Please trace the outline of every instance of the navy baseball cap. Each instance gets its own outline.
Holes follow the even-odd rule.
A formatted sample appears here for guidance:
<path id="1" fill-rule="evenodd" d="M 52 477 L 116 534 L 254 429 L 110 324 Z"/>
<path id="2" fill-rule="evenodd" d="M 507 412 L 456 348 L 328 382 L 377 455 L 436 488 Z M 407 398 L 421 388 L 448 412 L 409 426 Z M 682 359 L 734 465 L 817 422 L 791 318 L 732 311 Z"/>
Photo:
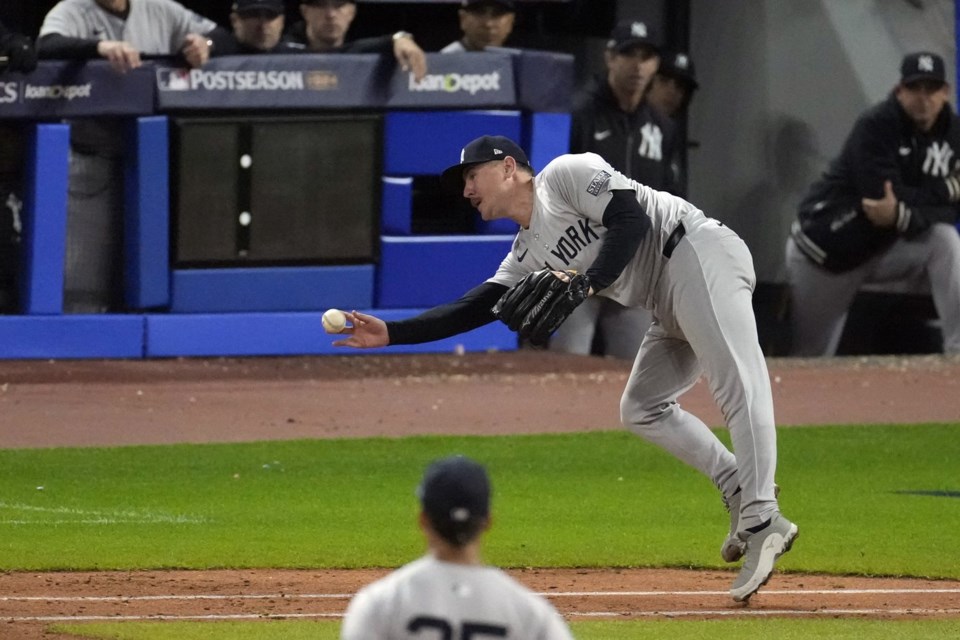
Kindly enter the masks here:
<path id="1" fill-rule="evenodd" d="M 917 52 L 906 55 L 903 59 L 901 66 L 901 84 L 905 85 L 922 80 L 927 80 L 946 84 L 945 66 L 943 58 L 937 54 L 930 52 Z"/>
<path id="2" fill-rule="evenodd" d="M 607 43 L 607 48 L 619 52 L 623 52 L 638 46 L 644 46 L 649 47 L 655 51 L 659 51 L 660 46 L 655 31 L 648 22 L 637 20 L 619 22 L 614 28 Z"/>
<path id="3" fill-rule="evenodd" d="M 237 13 L 241 14 L 249 12 L 264 11 L 272 12 L 278 15 L 285 13 L 285 9 L 284 0 L 235 0 L 232 6 L 232 10 Z"/>
<path id="4" fill-rule="evenodd" d="M 470 10 L 486 6 L 490 6 L 502 8 L 506 12 L 515 12 L 515 3 L 511 0 L 462 0 L 461 5 L 462 9 Z"/>
<path id="5" fill-rule="evenodd" d="M 454 193 L 462 193 L 464 185 L 463 172 L 465 168 L 474 165 L 496 160 L 501 160 L 510 155 L 520 164 L 530 167 L 530 163 L 526 154 L 521 147 L 508 138 L 501 136 L 492 136 L 486 135 L 473 140 L 462 149 L 459 163 L 447 168 L 441 175 L 441 186 L 444 190 Z"/>
<path id="6" fill-rule="evenodd" d="M 690 91 L 696 90 L 699 86 L 696 79 L 694 63 L 687 53 L 681 52 L 673 52 L 661 56 L 660 64 L 657 73 L 667 76 L 675 78 L 686 84 Z"/>
<path id="7" fill-rule="evenodd" d="M 458 455 L 437 460 L 429 465 L 416 491 L 423 510 L 435 531 L 446 540 L 460 547 L 475 538 L 486 522 L 490 511 L 491 486 L 486 470 L 481 464 L 464 456 Z"/>

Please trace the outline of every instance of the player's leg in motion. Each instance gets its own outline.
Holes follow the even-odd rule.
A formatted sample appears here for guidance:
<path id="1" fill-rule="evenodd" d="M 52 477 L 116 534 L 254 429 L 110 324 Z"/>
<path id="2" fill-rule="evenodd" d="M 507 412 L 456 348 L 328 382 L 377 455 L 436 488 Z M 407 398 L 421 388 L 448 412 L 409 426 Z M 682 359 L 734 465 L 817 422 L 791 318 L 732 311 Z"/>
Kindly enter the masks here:
<path id="1" fill-rule="evenodd" d="M 730 430 L 741 488 L 739 535 L 746 545 L 744 565 L 731 590 L 734 600 L 746 600 L 764 584 L 772 572 L 775 559 L 791 547 L 798 528 L 780 515 L 774 485 L 777 453 L 772 393 L 764 356 L 760 349 L 752 303 L 755 276 L 749 251 L 743 241 L 727 228 L 708 222 L 686 233 L 688 242 L 677 247 L 666 269 L 666 292 L 679 326 L 700 361 L 706 380 Z"/>
<path id="2" fill-rule="evenodd" d="M 655 320 L 644 339 L 623 394 L 620 407 L 621 421 L 630 431 L 659 446 L 705 475 L 718 487 L 727 499 L 736 493 L 739 487 L 736 458 L 699 418 L 683 410 L 677 402 L 677 397 L 694 385 L 702 371 L 693 350 L 685 340 L 671 336 L 670 331 Z"/>

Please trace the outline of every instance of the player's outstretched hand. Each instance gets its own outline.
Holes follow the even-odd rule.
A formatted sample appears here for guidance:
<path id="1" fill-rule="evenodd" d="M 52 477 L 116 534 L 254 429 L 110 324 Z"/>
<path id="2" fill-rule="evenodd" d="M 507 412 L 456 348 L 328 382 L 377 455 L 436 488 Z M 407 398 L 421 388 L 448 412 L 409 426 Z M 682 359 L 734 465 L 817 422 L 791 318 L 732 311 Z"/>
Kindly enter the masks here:
<path id="1" fill-rule="evenodd" d="M 357 348 L 364 348 L 383 347 L 389 345 L 389 336 L 386 323 L 377 317 L 355 311 L 344 312 L 349 324 L 339 333 L 349 335 L 347 338 L 333 342 L 333 346 L 345 346 Z"/>

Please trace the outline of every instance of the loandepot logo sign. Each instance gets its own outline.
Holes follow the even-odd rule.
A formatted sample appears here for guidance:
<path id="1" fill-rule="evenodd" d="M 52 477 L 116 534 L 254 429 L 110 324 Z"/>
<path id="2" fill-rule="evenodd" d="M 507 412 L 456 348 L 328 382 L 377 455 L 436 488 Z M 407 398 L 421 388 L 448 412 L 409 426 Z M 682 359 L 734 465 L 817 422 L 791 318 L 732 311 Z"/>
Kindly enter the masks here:
<path id="1" fill-rule="evenodd" d="M 93 84 L 89 83 L 73 85 L 39 85 L 26 82 L 0 82 L 0 105 L 39 100 L 72 101 L 76 99 L 91 99 L 93 91 Z"/>
<path id="2" fill-rule="evenodd" d="M 464 92 L 474 95 L 480 92 L 491 92 L 500 91 L 500 72 L 496 71 L 486 74 L 465 74 L 455 73 L 426 75 L 419 83 L 415 80 L 413 74 L 409 74 L 409 90 L 413 92 L 442 92 L 451 93 Z"/>
<path id="3" fill-rule="evenodd" d="M 303 90 L 307 84 L 302 71 L 283 71 L 279 70 L 257 71 L 253 70 L 245 71 L 207 71 L 200 69 L 178 70 L 158 70 L 159 89 L 167 91 L 194 91 L 198 90 L 217 91 L 296 91 Z M 310 88 L 317 88 L 312 81 Z"/>
<path id="4" fill-rule="evenodd" d="M 90 98 L 92 91 L 92 83 L 88 83 L 80 85 L 33 85 L 28 83 L 24 83 L 23 92 L 23 100 L 63 100 L 70 101 L 80 98 Z"/>

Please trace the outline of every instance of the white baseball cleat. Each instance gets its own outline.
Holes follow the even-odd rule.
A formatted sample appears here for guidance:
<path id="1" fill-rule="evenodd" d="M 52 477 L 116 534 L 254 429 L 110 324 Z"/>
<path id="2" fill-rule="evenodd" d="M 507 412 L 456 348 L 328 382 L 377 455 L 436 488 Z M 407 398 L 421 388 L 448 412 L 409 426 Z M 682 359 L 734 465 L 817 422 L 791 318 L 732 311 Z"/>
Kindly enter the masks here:
<path id="1" fill-rule="evenodd" d="M 746 601 L 768 581 L 773 571 L 775 560 L 790 549 L 798 534 L 798 527 L 777 512 L 765 528 L 754 533 L 743 533 L 746 548 L 744 563 L 729 592 L 736 602 Z"/>

